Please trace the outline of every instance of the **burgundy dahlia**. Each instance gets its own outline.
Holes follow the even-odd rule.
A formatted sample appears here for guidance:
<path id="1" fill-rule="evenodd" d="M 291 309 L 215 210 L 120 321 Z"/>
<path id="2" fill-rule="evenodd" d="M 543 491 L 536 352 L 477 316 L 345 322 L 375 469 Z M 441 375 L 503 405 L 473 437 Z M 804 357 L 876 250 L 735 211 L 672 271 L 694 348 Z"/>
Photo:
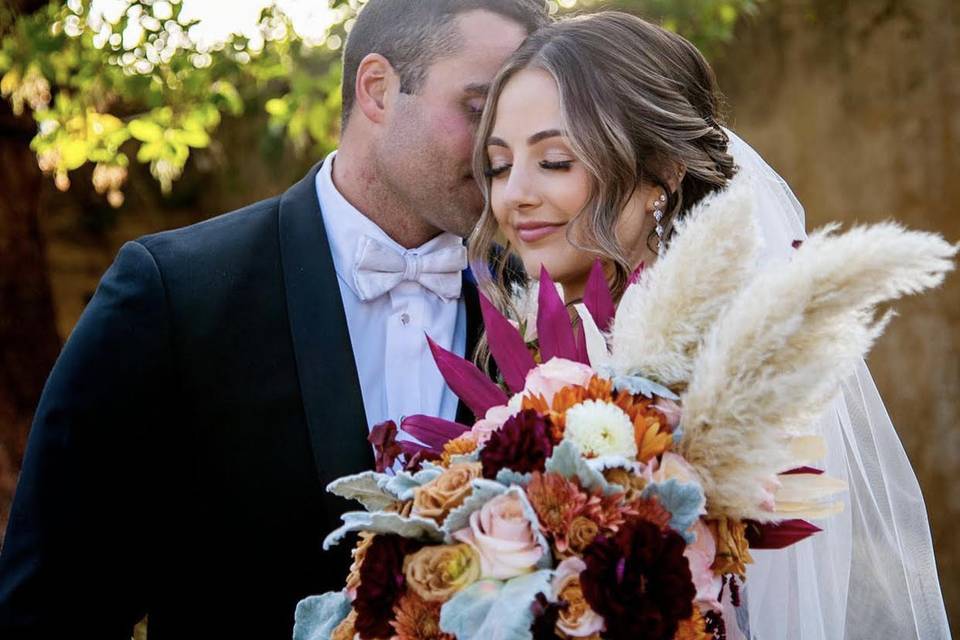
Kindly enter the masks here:
<path id="1" fill-rule="evenodd" d="M 670 640 L 676 632 L 680 621 L 692 616 L 692 603 L 696 593 L 687 559 L 683 555 L 685 540 L 673 530 L 662 532 L 656 525 L 643 521 L 634 521 L 623 527 L 614 538 L 598 537 L 584 552 L 585 569 L 580 576 L 584 596 L 590 606 L 604 618 L 606 625 L 604 637 L 613 640 Z"/>
<path id="2" fill-rule="evenodd" d="M 480 453 L 480 460 L 482 464 L 484 477 L 493 479 L 501 469 L 509 469 L 521 473 L 544 471 L 546 459 L 552 454 L 553 444 L 549 436 L 550 428 L 548 418 L 542 416 L 532 409 L 528 409 L 508 419 L 499 430 L 494 431 Z"/>
<path id="3" fill-rule="evenodd" d="M 405 556 L 416 551 L 421 545 L 414 541 L 395 535 L 380 534 L 375 536 L 367 550 L 359 570 L 360 581 L 353 607 L 357 613 L 355 629 L 363 640 L 392 637 L 393 633 L 389 616 L 384 612 L 390 612 L 403 592 L 405 581 L 403 570 L 403 563 Z"/>
<path id="4" fill-rule="evenodd" d="M 558 637 L 555 631 L 560 612 L 564 605 L 549 602 L 541 592 L 536 597 L 531 607 L 534 617 L 530 630 L 533 640 L 554 640 Z"/>

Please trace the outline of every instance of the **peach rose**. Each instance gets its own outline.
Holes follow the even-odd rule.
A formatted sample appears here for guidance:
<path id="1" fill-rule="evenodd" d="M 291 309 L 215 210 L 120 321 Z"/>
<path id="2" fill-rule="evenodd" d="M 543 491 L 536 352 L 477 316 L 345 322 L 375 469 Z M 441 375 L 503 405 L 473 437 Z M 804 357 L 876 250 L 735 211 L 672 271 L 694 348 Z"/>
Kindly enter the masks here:
<path id="1" fill-rule="evenodd" d="M 451 598 L 454 594 L 480 578 L 481 566 L 480 558 L 475 549 L 467 544 L 426 546 L 404 559 L 404 572 L 408 586 L 424 600 L 430 602 L 444 602 Z"/>
<path id="2" fill-rule="evenodd" d="M 493 498 L 480 509 L 472 513 L 469 520 L 469 526 L 454 533 L 453 538 L 472 546 L 480 555 L 482 577 L 504 580 L 528 573 L 542 556 L 543 550 L 535 540 L 530 523 L 523 511 L 523 505 L 519 497 L 508 493 Z"/>
<path id="3" fill-rule="evenodd" d="M 594 374 L 593 370 L 587 365 L 558 357 L 554 357 L 545 363 L 534 368 L 527 375 L 523 395 L 542 395 L 549 406 L 557 392 L 564 387 L 574 385 L 585 385 Z"/>
<path id="4" fill-rule="evenodd" d="M 687 546 L 683 554 L 688 560 L 693 582 L 697 590 L 695 603 L 719 612 L 721 606 L 718 599 L 722 585 L 721 577 L 715 574 L 712 569 L 716 556 L 716 542 L 709 528 L 703 521 L 698 519 L 691 530 L 697 536 L 694 544 Z"/>
<path id="5" fill-rule="evenodd" d="M 567 606 L 561 609 L 557 623 L 557 629 L 570 637 L 587 637 L 602 631 L 605 625 L 603 618 L 591 608 L 584 598 L 580 581 L 580 573 L 587 568 L 584 561 L 578 557 L 572 557 L 566 559 L 559 564 L 555 572 L 552 584 L 554 598 L 566 602 Z"/>
<path id="6" fill-rule="evenodd" d="M 420 487 L 414 489 L 414 496 L 412 514 L 432 519 L 441 524 L 450 511 L 461 505 L 472 490 L 471 481 L 482 476 L 482 465 L 478 462 L 474 463 L 458 463 L 452 465 L 438 476 Z"/>

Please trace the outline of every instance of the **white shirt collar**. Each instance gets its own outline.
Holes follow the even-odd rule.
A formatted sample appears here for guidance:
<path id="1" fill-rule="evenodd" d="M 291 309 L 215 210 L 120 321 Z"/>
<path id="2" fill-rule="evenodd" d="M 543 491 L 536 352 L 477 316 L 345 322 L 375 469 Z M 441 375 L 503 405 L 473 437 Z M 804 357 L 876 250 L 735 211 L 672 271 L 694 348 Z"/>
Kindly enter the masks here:
<path id="1" fill-rule="evenodd" d="M 358 242 L 365 234 L 394 249 L 401 255 L 408 253 L 423 254 L 447 246 L 462 244 L 462 238 L 446 231 L 414 249 L 406 249 L 394 241 L 376 224 L 347 201 L 335 186 L 332 176 L 332 170 L 337 152 L 333 151 L 326 158 L 317 174 L 316 187 L 323 220 L 336 272 L 342 281 L 356 294 L 358 293 L 353 277 L 354 266 Z"/>

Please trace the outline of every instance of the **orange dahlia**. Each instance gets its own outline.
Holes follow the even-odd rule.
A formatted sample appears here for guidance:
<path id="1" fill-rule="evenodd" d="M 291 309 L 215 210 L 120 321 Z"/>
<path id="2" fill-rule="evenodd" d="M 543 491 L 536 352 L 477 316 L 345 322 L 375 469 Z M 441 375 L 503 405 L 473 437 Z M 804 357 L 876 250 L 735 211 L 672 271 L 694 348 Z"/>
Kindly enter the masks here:
<path id="1" fill-rule="evenodd" d="M 672 435 L 667 426 L 667 419 L 654 405 L 651 399 L 640 396 L 634 396 L 621 391 L 613 402 L 628 415 L 633 423 L 638 453 L 637 459 L 645 463 L 669 449 L 672 442 Z"/>
<path id="2" fill-rule="evenodd" d="M 443 447 L 440 464 L 445 467 L 449 467 L 452 463 L 453 456 L 458 455 L 464 455 L 472 453 L 478 446 L 476 440 L 471 433 L 468 432 L 445 443 Z"/>
<path id="3" fill-rule="evenodd" d="M 411 590 L 402 595 L 394 607 L 394 619 L 389 624 L 395 629 L 397 640 L 454 640 L 454 636 L 441 632 L 439 624 L 440 610 L 442 602 L 427 602 Z"/>
<path id="4" fill-rule="evenodd" d="M 629 514 L 633 518 L 644 520 L 658 526 L 662 532 L 668 531 L 671 518 L 670 512 L 665 509 L 657 499 L 653 498 L 649 499 L 641 498 L 637 498 L 628 503 L 627 509 Z"/>
<path id="5" fill-rule="evenodd" d="M 588 499 L 587 494 L 581 490 L 577 484 L 556 473 L 546 473 L 534 472 L 526 488 L 526 494 L 537 515 L 541 525 L 553 538 L 558 551 L 563 552 L 567 547 L 567 537 L 570 526 L 586 504 Z"/>
<path id="6" fill-rule="evenodd" d="M 612 383 L 609 379 L 594 375 L 585 386 L 577 385 L 572 385 L 561 388 L 554 396 L 549 406 L 543 395 L 525 396 L 522 400 L 522 409 L 532 409 L 543 415 L 549 415 L 552 427 L 551 432 L 551 437 L 556 444 L 562 440 L 564 433 L 566 412 L 572 407 L 588 400 L 595 400 L 607 402 L 613 402 Z"/>

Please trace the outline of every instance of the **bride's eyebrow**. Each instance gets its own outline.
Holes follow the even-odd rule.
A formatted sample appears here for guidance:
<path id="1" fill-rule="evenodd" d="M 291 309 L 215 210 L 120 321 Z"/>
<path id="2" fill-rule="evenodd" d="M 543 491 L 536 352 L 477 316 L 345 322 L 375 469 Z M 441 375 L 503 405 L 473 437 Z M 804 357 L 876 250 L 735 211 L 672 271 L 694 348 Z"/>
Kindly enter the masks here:
<path id="1" fill-rule="evenodd" d="M 561 137 L 566 136 L 564 132 L 558 129 L 547 130 L 541 131 L 530 136 L 527 140 L 527 145 L 532 146 L 544 140 L 556 137 Z M 509 145 L 499 137 L 491 136 L 487 141 L 487 146 L 497 146 L 509 149 Z"/>
<path id="2" fill-rule="evenodd" d="M 565 135 L 561 130 L 555 129 L 551 129 L 549 130 L 545 130 L 534 134 L 529 137 L 527 141 L 528 146 L 532 146 L 544 140 L 555 137 L 562 137 Z"/>

